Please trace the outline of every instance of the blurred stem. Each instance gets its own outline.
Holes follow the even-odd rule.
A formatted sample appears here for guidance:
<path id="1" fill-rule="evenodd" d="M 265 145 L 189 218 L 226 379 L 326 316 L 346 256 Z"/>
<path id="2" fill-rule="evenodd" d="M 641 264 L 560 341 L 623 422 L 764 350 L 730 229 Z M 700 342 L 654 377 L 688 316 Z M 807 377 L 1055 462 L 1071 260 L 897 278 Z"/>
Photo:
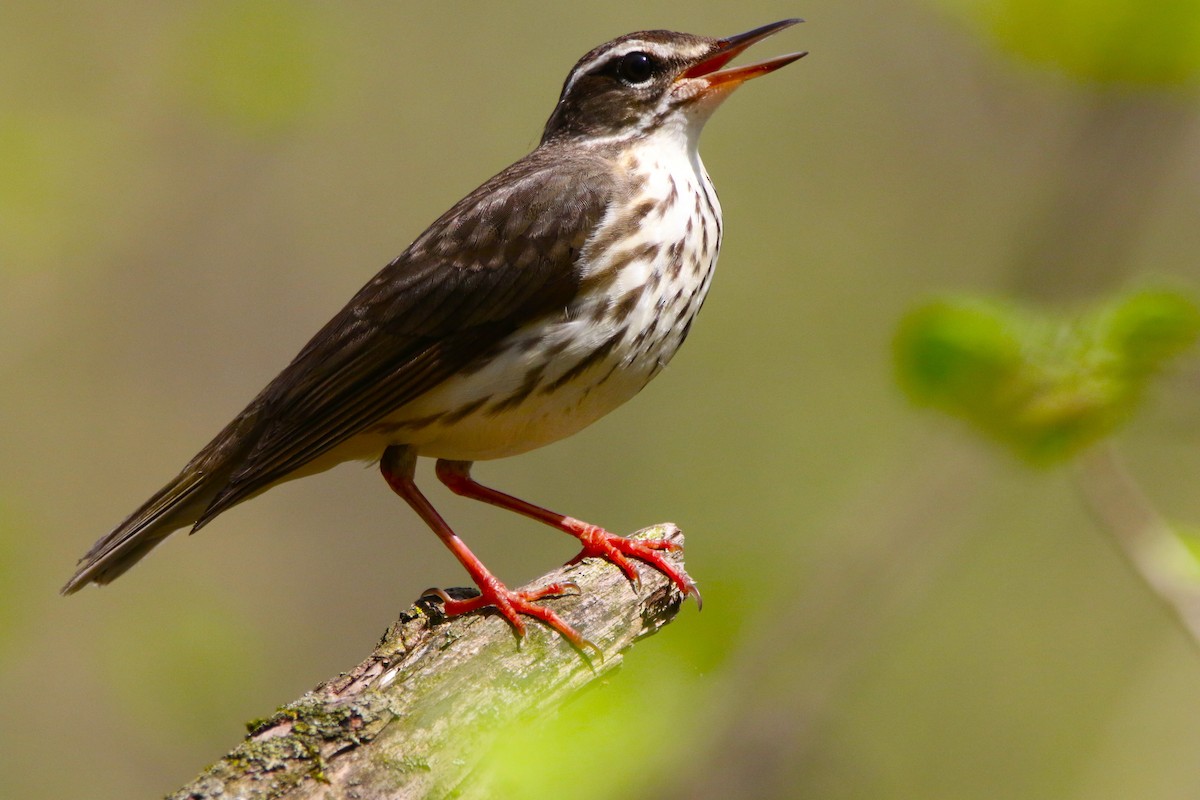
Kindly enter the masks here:
<path id="1" fill-rule="evenodd" d="M 1155 207 L 1155 193 L 1179 163 L 1178 149 L 1188 139 L 1195 116 L 1193 105 L 1166 93 L 1136 93 L 1104 88 L 1096 90 L 1080 118 L 1073 142 L 1055 163 L 1055 172 L 1045 177 L 1051 188 L 1040 202 L 1034 197 L 1031 204 L 1033 216 L 1013 258 L 1012 277 L 1014 291 L 1029 298 L 1069 299 L 1110 289 L 1119 283 L 1131 264 L 1130 254 Z"/>
<path id="2" fill-rule="evenodd" d="M 1110 533 L 1138 576 L 1171 612 L 1196 644 L 1200 645 L 1200 570 L 1194 557 L 1154 507 L 1130 473 L 1125 469 L 1113 444 L 1105 443 L 1085 453 L 1076 462 L 1076 482 L 1094 518 Z"/>
<path id="3" fill-rule="evenodd" d="M 926 441 L 911 450 L 888 476 L 870 482 L 823 536 L 824 550 L 808 557 L 817 572 L 793 591 L 791 586 L 778 587 L 771 609 L 734 649 L 736 654 L 723 668 L 725 685 L 712 693 L 726 701 L 711 711 L 720 729 L 693 768 L 644 796 L 662 800 L 718 800 L 746 796 L 746 787 L 754 787 L 755 797 L 794 797 L 796 786 L 811 785 L 811 772 L 819 770 L 831 717 L 868 668 L 892 625 L 908 616 L 966 540 L 958 526 L 963 516 L 975 513 L 975 499 L 986 484 L 987 464 L 976 449 L 939 439 L 932 449 Z M 801 561 L 792 554 L 780 553 L 782 563 Z"/>

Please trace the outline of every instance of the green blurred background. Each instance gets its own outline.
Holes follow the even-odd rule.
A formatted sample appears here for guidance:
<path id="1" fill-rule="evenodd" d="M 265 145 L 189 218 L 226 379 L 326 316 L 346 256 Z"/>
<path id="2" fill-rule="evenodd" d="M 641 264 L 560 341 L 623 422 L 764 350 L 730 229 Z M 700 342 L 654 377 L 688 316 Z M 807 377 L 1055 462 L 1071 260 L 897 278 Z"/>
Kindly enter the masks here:
<path id="1" fill-rule="evenodd" d="M 700 322 L 672 367 L 632 403 L 571 440 L 520 458 L 480 465 L 477 476 L 515 494 L 623 532 L 670 518 L 688 533 L 688 565 L 707 601 L 634 650 L 621 673 L 550 721 L 515 733 L 493 772 L 497 796 L 728 798 L 1186 798 L 1200 796 L 1200 657 L 1086 511 L 1071 468 L 1033 470 L 955 422 L 909 407 L 892 374 L 889 340 L 907 308 L 945 291 L 993 294 L 1048 309 L 1071 309 L 1141 283 L 1200 284 L 1200 130 L 1195 82 L 1200 50 L 1198 3 L 881 0 L 872 3 L 434 4 L 247 1 L 0 4 L 0 608 L 0 797 L 156 797 L 179 786 L 238 741 L 244 720 L 261 716 L 365 655 L 393 617 L 429 585 L 463 585 L 462 570 L 370 468 L 352 464 L 278 489 L 225 515 L 197 538 L 176 537 L 114 586 L 63 599 L 56 592 L 89 544 L 167 479 L 273 375 L 352 293 L 457 198 L 535 145 L 569 66 L 593 45 L 628 31 L 658 26 L 722 36 L 796 14 L 809 20 L 756 50 L 761 56 L 808 48 L 811 57 L 737 93 L 708 125 L 702 153 L 726 208 L 721 270 Z M 1194 354 L 1161 381 L 1118 442 L 1127 465 L 1169 519 L 1200 522 L 1200 374 Z M 424 469 L 428 492 L 492 568 L 513 584 L 535 577 L 574 553 L 567 537 L 442 492 Z"/>

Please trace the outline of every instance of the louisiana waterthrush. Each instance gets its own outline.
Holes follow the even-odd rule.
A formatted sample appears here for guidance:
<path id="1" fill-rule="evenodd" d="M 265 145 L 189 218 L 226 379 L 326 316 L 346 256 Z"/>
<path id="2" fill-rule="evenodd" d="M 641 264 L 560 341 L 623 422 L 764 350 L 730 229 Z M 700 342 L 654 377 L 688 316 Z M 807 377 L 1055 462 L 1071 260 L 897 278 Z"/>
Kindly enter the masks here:
<path id="1" fill-rule="evenodd" d="M 633 397 L 669 361 L 686 336 L 709 288 L 722 238 L 721 206 L 697 151 L 701 129 L 716 107 L 742 82 L 778 69 L 805 55 L 798 52 L 740 68 L 721 69 L 746 48 L 800 20 L 783 20 L 724 40 L 659 30 L 628 34 L 593 49 L 572 68 L 537 148 L 459 201 L 361 289 L 272 382 L 167 485 L 90 549 L 63 592 L 115 579 L 175 529 L 202 527 L 223 511 L 279 483 L 353 459 L 379 460 L 384 477 L 451 549 L 481 590 L 470 600 L 443 598 L 447 615 L 492 606 L 521 634 L 524 614 L 543 620 L 579 647 L 586 641 L 537 600 L 566 591 L 564 584 L 524 593 L 509 590 L 467 549 L 414 484 L 416 457 L 437 457 L 436 475 L 454 492 L 522 513 L 580 538 L 584 556 L 604 557 L 636 581 L 632 558 L 659 569 L 686 594 L 697 594 L 692 580 L 662 558 L 663 542 L 630 540 L 480 485 L 469 476 L 471 462 L 519 454 L 571 435 Z"/>

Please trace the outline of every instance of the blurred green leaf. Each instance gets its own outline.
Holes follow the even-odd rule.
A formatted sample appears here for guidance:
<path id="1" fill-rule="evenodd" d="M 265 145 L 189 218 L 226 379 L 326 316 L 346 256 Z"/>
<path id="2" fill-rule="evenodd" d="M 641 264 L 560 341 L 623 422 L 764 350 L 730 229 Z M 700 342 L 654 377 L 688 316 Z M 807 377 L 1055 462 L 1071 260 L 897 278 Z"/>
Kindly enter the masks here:
<path id="1" fill-rule="evenodd" d="M 322 21 L 314 6 L 273 0 L 247 0 L 204 4 L 181 52 L 184 89 L 207 113 L 249 134 L 269 133 L 291 124 L 312 109 L 325 67 L 321 40 Z"/>
<path id="2" fill-rule="evenodd" d="M 109 681 L 129 714 L 149 720 L 173 719 L 172 733 L 183 743 L 228 723 L 229 707 L 251 707 L 269 692 L 261 644 L 264 635 L 250 617 L 218 602 L 211 593 L 195 592 L 178 601 L 150 607 L 140 604 L 115 617 L 105 637 L 102 656 Z"/>
<path id="3" fill-rule="evenodd" d="M 693 705 L 696 687 L 670 669 L 651 670 L 642 665 L 635 676 L 623 675 L 621 680 L 590 687 L 552 717 L 530 719 L 514 725 L 500 736 L 479 771 L 485 776 L 488 796 L 511 798 L 542 798 L 565 795 L 580 800 L 653 795 L 654 772 L 646 770 L 649 762 L 665 768 L 683 758 L 688 737 L 680 734 L 679 725 L 696 721 L 698 709 Z M 668 652 L 661 651 L 653 659 L 669 667 Z M 588 764 L 602 766 L 598 769 L 587 768 Z M 657 677 L 671 675 L 669 680 Z"/>
<path id="4" fill-rule="evenodd" d="M 49 216 L 47 209 L 52 206 L 52 182 L 48 177 L 52 164 L 49 149 L 39 129 L 25 120 L 7 114 L 0 126 L 0 165 L 0 243 L 33 238 L 38 231 L 39 223 Z M 9 266 L 13 261 L 4 258 L 0 263 Z"/>
<path id="5" fill-rule="evenodd" d="M 1196 562 L 1200 565 L 1200 526 L 1190 524 L 1176 523 L 1172 525 L 1173 531 Z"/>
<path id="6" fill-rule="evenodd" d="M 1193 525 L 1184 523 L 1167 523 L 1166 536 L 1160 539 L 1155 554 L 1160 562 L 1162 573 L 1193 586 L 1200 586 L 1200 529 Z"/>
<path id="7" fill-rule="evenodd" d="M 1194 343 L 1200 333 L 1200 309 L 1184 295 L 1165 291 L 1145 291 L 1123 297 L 1097 311 L 1072 319 L 1051 319 L 996 302 L 974 299 L 940 300 L 910 312 L 900 323 L 893 345 L 898 379 L 913 401 L 965 419 L 1030 462 L 1048 464 L 1066 459 L 1117 429 L 1133 413 L 1149 381 L 1165 362 Z"/>
<path id="8" fill-rule="evenodd" d="M 972 0 L 939 0 L 941 5 L 948 7 L 1009 53 L 1032 62 L 1051 65 L 1076 78 L 1104 83 L 1127 83 L 1164 86 L 1195 82 L 1200 73 L 1200 2 L 1193 0 Z"/>
<path id="9" fill-rule="evenodd" d="M 1163 362 L 1188 348 L 1196 339 L 1200 324 L 1200 309 L 1188 299 L 1176 293 L 1147 291 L 1136 294 L 1114 308 L 1105 326 L 1108 332 L 1107 346 L 1122 356 L 1126 368 L 1131 374 L 1139 376 L 1151 373 Z"/>
<path id="10" fill-rule="evenodd" d="M 1007 379 L 1021 365 L 1020 344 L 1007 323 L 1004 311 L 988 303 L 964 302 L 936 302 L 911 314 L 903 320 L 898 337 L 897 357 L 900 361 L 901 373 L 914 397 L 930 399 L 942 397 L 964 406 L 973 406 L 985 401 L 995 393 L 997 384 Z"/>
<path id="11" fill-rule="evenodd" d="M 79 188 L 97 161 L 105 157 L 102 147 L 103 134 L 81 116 L 59 116 L 8 108 L 0 118 L 0 272 L 28 273 L 63 260 L 64 243 L 90 224 L 79 196 Z"/>

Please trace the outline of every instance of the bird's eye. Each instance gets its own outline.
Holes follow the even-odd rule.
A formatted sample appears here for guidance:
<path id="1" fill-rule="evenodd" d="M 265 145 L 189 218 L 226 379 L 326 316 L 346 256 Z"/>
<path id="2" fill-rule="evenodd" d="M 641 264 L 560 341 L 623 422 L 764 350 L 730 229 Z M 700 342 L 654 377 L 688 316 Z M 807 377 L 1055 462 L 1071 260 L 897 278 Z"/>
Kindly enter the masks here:
<path id="1" fill-rule="evenodd" d="M 627 54 L 620 58 L 617 65 L 617 73 L 621 80 L 632 85 L 645 83 L 652 77 L 656 63 L 646 52 L 636 51 Z"/>

